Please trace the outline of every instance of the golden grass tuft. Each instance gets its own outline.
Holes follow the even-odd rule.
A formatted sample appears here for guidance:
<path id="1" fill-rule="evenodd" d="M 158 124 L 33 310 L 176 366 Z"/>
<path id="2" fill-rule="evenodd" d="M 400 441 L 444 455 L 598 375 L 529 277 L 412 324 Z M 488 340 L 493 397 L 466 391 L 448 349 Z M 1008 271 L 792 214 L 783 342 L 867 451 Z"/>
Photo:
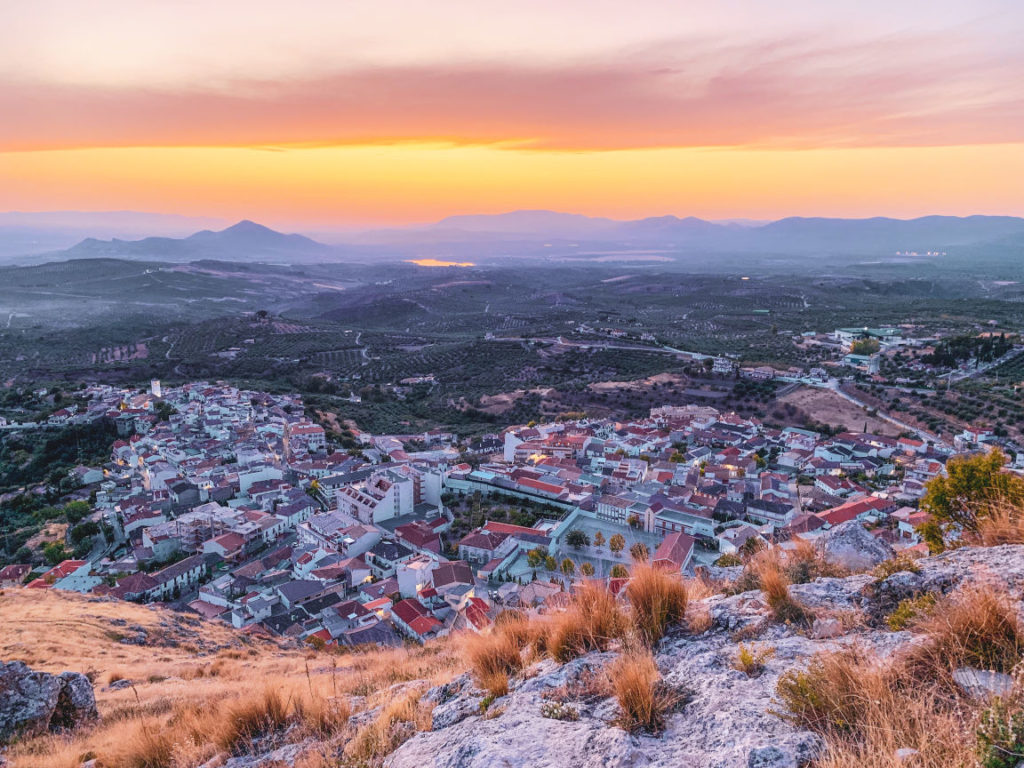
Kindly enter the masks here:
<path id="1" fill-rule="evenodd" d="M 625 616 L 615 597 L 608 591 L 603 583 L 587 582 L 575 590 L 565 612 L 551 616 L 550 630 L 545 639 L 547 652 L 557 661 L 565 662 L 592 650 L 604 650 L 612 640 L 622 637 L 627 625 Z"/>
<path id="2" fill-rule="evenodd" d="M 758 582 L 775 621 L 787 624 L 808 624 L 814 616 L 803 606 L 793 598 L 789 590 L 790 582 L 777 555 L 760 558 L 756 568 Z"/>
<path id="3" fill-rule="evenodd" d="M 918 751 L 911 763 L 928 768 L 975 768 L 978 764 L 976 732 L 986 704 L 968 697 L 952 682 L 952 671 L 964 666 L 1008 672 L 1020 666 L 1024 645 L 1014 606 L 1007 596 L 984 585 L 965 587 L 939 601 L 933 611 L 912 626 L 924 635 L 919 642 L 885 660 L 856 648 L 815 656 L 805 670 L 792 670 L 781 677 L 776 692 L 785 716 L 796 724 L 819 732 L 825 738 L 826 752 L 816 762 L 817 768 L 893 768 L 899 748 Z"/>
<path id="4" fill-rule="evenodd" d="M 386 757 L 417 731 L 427 730 L 431 727 L 430 707 L 420 703 L 420 691 L 413 691 L 398 697 L 386 705 L 375 720 L 360 729 L 346 746 L 344 752 L 349 764 L 363 768 L 376 768 L 382 765 Z"/>
<path id="5" fill-rule="evenodd" d="M 522 670 L 524 665 L 522 650 L 526 643 L 527 638 L 517 631 L 518 625 L 510 623 L 495 626 L 489 635 L 468 635 L 464 641 L 465 657 L 471 668 L 478 684 L 494 697 L 500 697 L 508 692 L 509 677 Z"/>
<path id="6" fill-rule="evenodd" d="M 658 735 L 664 730 L 666 716 L 678 703 L 680 697 L 669 689 L 662 680 L 651 651 L 647 648 L 633 647 L 625 650 L 611 665 L 608 671 L 611 688 L 618 702 L 620 711 L 617 724 L 629 732 L 642 731 Z"/>
<path id="7" fill-rule="evenodd" d="M 1015 545 L 1024 544 L 1024 517 L 1019 506 L 1012 504 L 997 501 L 988 505 L 985 514 L 978 517 L 976 529 L 966 536 L 968 543 L 976 543 L 987 547 L 1011 544 Z"/>
<path id="8" fill-rule="evenodd" d="M 1024 650 L 1024 630 L 1014 605 L 1007 595 L 986 585 L 972 585 L 960 589 L 943 598 L 915 624 L 915 628 L 927 636 L 927 640 L 913 647 L 908 654 L 907 665 L 911 671 L 924 678 L 946 678 L 959 666 L 1010 673 L 1020 661 Z"/>
<path id="9" fill-rule="evenodd" d="M 652 647 L 660 641 L 671 625 L 679 624 L 684 618 L 688 601 L 687 589 L 680 576 L 644 563 L 637 563 L 633 569 L 625 590 L 630 606 L 630 618 L 634 628 L 642 641 Z"/>

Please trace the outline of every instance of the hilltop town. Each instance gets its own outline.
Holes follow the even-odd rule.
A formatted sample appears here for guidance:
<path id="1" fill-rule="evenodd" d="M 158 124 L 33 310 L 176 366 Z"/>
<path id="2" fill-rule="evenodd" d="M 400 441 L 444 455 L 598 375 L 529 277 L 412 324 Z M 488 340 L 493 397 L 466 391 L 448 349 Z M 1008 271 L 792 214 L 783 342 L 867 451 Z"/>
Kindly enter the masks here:
<path id="1" fill-rule="evenodd" d="M 577 582 L 626 577 L 630 563 L 648 561 L 686 575 L 715 564 L 732 565 L 766 545 L 819 538 L 846 521 L 858 520 L 889 547 L 927 553 L 918 531 L 928 517 L 916 504 L 953 452 L 977 449 L 987 435 L 965 431 L 953 445 L 914 437 L 767 427 L 757 420 L 699 405 L 654 407 L 646 418 L 625 421 L 579 418 L 513 427 L 466 441 L 442 430 L 406 435 L 374 435 L 344 426 L 345 451 L 307 414 L 300 396 L 244 390 L 225 383 L 195 382 L 168 389 L 156 381 L 144 392 L 96 384 L 79 393 L 86 405 L 54 415 L 68 423 L 113 422 L 118 433 L 107 462 L 72 469 L 64 514 L 76 523 L 57 527 L 45 549 L 49 565 L 27 547 L 0 572 L 0 587 L 33 590 L 61 590 L 136 602 L 159 602 L 233 627 L 322 646 L 397 645 L 408 639 L 420 643 L 461 630 L 486 631 L 501 610 L 558 608 Z M 82 557 L 61 557 L 71 545 Z"/>

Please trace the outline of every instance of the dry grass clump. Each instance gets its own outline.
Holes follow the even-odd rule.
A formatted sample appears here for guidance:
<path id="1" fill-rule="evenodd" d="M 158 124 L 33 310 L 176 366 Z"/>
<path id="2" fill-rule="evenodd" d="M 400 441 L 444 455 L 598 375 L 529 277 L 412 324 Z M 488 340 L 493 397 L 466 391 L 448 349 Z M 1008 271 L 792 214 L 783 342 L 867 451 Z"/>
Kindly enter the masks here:
<path id="1" fill-rule="evenodd" d="M 1019 505 L 1011 504 L 997 501 L 988 505 L 984 515 L 979 515 L 975 530 L 966 537 L 969 542 L 989 547 L 1010 544 L 1024 544 L 1024 516 Z"/>
<path id="2" fill-rule="evenodd" d="M 791 583 L 798 584 L 808 583 L 819 577 L 841 577 L 849 574 L 848 570 L 827 560 L 821 551 L 812 542 L 796 537 L 791 548 L 785 553 L 784 562 L 784 569 L 786 576 Z"/>
<path id="3" fill-rule="evenodd" d="M 761 589 L 775 621 L 787 624 L 809 624 L 813 619 L 813 614 L 805 607 L 792 597 L 789 589 L 790 581 L 777 558 L 763 558 L 759 564 L 757 574 Z"/>
<path id="4" fill-rule="evenodd" d="M 630 618 L 639 637 L 646 645 L 654 647 L 664 636 L 669 626 L 680 623 L 685 616 L 688 599 L 687 589 L 680 576 L 644 563 L 636 563 L 625 589 L 630 606 Z"/>
<path id="5" fill-rule="evenodd" d="M 105 768 L 179 768 L 196 765 L 220 754 L 239 755 L 254 751 L 259 745 L 279 743 L 286 730 L 294 729 L 293 738 L 311 736 L 326 739 L 340 732 L 347 726 L 350 709 L 317 696 L 288 693 L 278 689 L 268 688 L 261 692 L 241 697 L 222 706 L 211 703 L 191 707 L 184 705 L 177 706 L 165 722 L 155 718 L 130 719 L 109 727 L 111 744 L 97 748 L 96 753 Z"/>
<path id="6" fill-rule="evenodd" d="M 1013 604 L 1005 594 L 985 585 L 977 585 L 963 588 L 943 599 L 917 623 L 916 628 L 927 635 L 927 641 L 912 648 L 907 660 L 908 668 L 923 678 L 945 677 L 958 667 L 969 667 L 1006 673 L 1011 672 L 1021 659 L 1024 648 L 1024 629 Z"/>
<path id="7" fill-rule="evenodd" d="M 376 719 L 359 730 L 354 737 L 345 747 L 344 752 L 349 764 L 363 768 L 375 768 L 382 765 L 385 758 L 417 731 L 428 730 L 431 726 L 430 707 L 420 703 L 421 692 L 417 690 L 409 692 L 395 699 L 385 706 Z"/>
<path id="8" fill-rule="evenodd" d="M 612 690 L 618 702 L 620 710 L 617 724 L 629 732 L 642 731 L 657 734 L 664 730 L 666 715 L 676 707 L 681 699 L 678 693 L 673 692 L 662 680 L 650 649 L 634 647 L 628 649 L 610 666 L 608 673 Z"/>
<path id="9" fill-rule="evenodd" d="M 924 634 L 922 640 L 886 661 L 857 649 L 818 655 L 805 670 L 790 671 L 779 680 L 777 694 L 787 719 L 820 733 L 826 741 L 827 751 L 815 764 L 821 768 L 893 768 L 899 748 L 916 750 L 912 765 L 928 768 L 975 768 L 980 764 L 988 768 L 1016 765 L 1017 757 L 1003 764 L 1002 744 L 1024 744 L 1014 731 L 1019 723 L 1024 737 L 1024 714 L 1017 721 L 995 722 L 987 705 L 967 697 L 952 681 L 953 670 L 967 666 L 1005 672 L 1019 668 L 1024 647 L 1020 623 L 1008 598 L 987 586 L 972 586 L 942 599 L 931 613 L 912 625 Z M 1016 702 L 1007 711 L 1023 711 Z M 1011 698 L 1018 697 L 1019 685 Z"/>
<path id="10" fill-rule="evenodd" d="M 468 635 L 464 643 L 466 658 L 479 685 L 495 697 L 504 696 L 508 691 L 509 677 L 523 669 L 524 663 L 522 651 L 528 640 L 524 632 L 518 631 L 518 622 L 511 622 L 496 626 L 489 635 Z"/>
<path id="11" fill-rule="evenodd" d="M 589 582 L 576 589 L 566 610 L 552 617 L 549 631 L 545 640 L 547 651 L 556 661 L 565 662 L 592 650 L 605 650 L 612 640 L 622 637 L 627 625 L 625 615 L 614 597 L 602 583 Z"/>

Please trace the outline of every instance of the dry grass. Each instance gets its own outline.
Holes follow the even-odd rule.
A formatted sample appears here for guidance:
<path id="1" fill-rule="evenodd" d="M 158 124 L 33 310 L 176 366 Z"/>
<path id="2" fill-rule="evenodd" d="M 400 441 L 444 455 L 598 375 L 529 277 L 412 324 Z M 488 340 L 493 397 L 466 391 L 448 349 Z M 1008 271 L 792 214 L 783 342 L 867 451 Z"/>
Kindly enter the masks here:
<path id="1" fill-rule="evenodd" d="M 640 639 L 646 644 L 653 647 L 662 639 L 670 626 L 681 623 L 685 615 L 688 600 L 687 589 L 680 576 L 644 563 L 636 563 L 625 589 L 630 606 L 630 619 Z"/>
<path id="2" fill-rule="evenodd" d="M 756 575 L 762 591 L 775 621 L 787 624 L 808 624 L 814 616 L 792 596 L 789 589 L 790 583 L 779 557 L 772 551 L 766 551 L 766 556 L 759 558 L 756 567 Z"/>
<path id="3" fill-rule="evenodd" d="M 914 626 L 924 635 L 920 642 L 886 660 L 856 649 L 816 656 L 804 671 L 790 671 L 779 680 L 778 697 L 788 719 L 823 734 L 828 749 L 816 763 L 819 768 L 892 768 L 899 763 L 895 756 L 898 749 L 918 750 L 912 764 L 924 768 L 977 768 L 975 731 L 985 705 L 965 697 L 952 681 L 951 672 L 961 665 L 1006 672 L 1019 666 L 1024 649 L 1020 625 L 1009 598 L 987 587 L 971 586 L 940 600 L 933 612 Z"/>
<path id="4" fill-rule="evenodd" d="M 521 671 L 524 665 L 522 650 L 527 644 L 528 639 L 525 632 L 520 631 L 522 621 L 517 620 L 496 625 L 489 635 L 468 635 L 464 642 L 465 657 L 471 668 L 478 684 L 494 697 L 500 697 L 508 692 L 509 677 Z"/>
<path id="5" fill-rule="evenodd" d="M 421 692 L 417 690 L 399 696 L 386 705 L 375 720 L 362 728 L 346 746 L 344 752 L 350 764 L 364 768 L 375 768 L 383 764 L 384 759 L 415 732 L 429 729 L 431 725 L 430 708 L 420 703 Z"/>
<path id="6" fill-rule="evenodd" d="M 849 574 L 848 570 L 827 560 L 822 553 L 812 542 L 796 537 L 791 548 L 786 551 L 782 566 L 786 576 L 791 583 L 798 584 L 807 583 L 819 577 L 841 577 Z"/>
<path id="7" fill-rule="evenodd" d="M 1024 630 L 1013 603 L 1006 595 L 986 585 L 973 585 L 959 590 L 944 598 L 915 624 L 915 628 L 927 635 L 927 641 L 914 647 L 908 656 L 907 665 L 918 677 L 944 679 L 958 667 L 970 667 L 1007 673 L 1013 670 L 1024 652 Z"/>
<path id="8" fill-rule="evenodd" d="M 604 650 L 612 640 L 622 637 L 627 627 L 626 617 L 614 596 L 605 587 L 603 583 L 589 582 L 576 589 L 566 610 L 550 618 L 550 629 L 545 638 L 546 651 L 557 661 L 565 662 L 592 650 Z"/>
<path id="9" fill-rule="evenodd" d="M 1024 518 L 1018 505 L 1000 502 L 995 502 L 988 505 L 986 513 L 978 517 L 976 529 L 966 537 L 970 543 L 977 543 L 983 546 L 995 546 L 1007 544 L 1024 544 Z"/>
<path id="10" fill-rule="evenodd" d="M 97 682 L 131 679 L 134 686 L 115 691 L 98 684 L 95 691 L 102 719 L 96 726 L 62 736 L 45 736 L 16 743 L 7 753 L 13 768 L 78 768 L 84 756 L 97 757 L 105 768 L 190 768 L 221 755 L 246 752 L 252 742 L 300 741 L 308 736 L 320 739 L 321 763 L 338 764 L 333 756 L 353 735 L 349 721 L 351 697 L 366 697 L 359 706 L 366 709 L 390 704 L 388 689 L 397 684 L 422 679 L 427 686 L 448 682 L 463 664 L 455 643 L 308 656 L 308 651 L 245 635 L 227 627 L 163 609 L 120 602 L 97 601 L 76 595 L 9 590 L 0 599 L 0 658 L 21 659 L 38 669 L 55 672 L 71 669 L 87 672 Z M 123 644 L 119 638 L 136 634 L 139 628 L 146 632 L 146 645 Z M 311 767 L 320 758 L 309 757 Z"/>
<path id="11" fill-rule="evenodd" d="M 608 670 L 612 690 L 619 704 L 620 712 L 617 724 L 629 731 L 644 731 L 657 734 L 664 730 L 665 716 L 679 703 L 679 696 L 670 691 L 662 681 L 651 651 L 646 648 L 631 648 L 624 651 Z"/>

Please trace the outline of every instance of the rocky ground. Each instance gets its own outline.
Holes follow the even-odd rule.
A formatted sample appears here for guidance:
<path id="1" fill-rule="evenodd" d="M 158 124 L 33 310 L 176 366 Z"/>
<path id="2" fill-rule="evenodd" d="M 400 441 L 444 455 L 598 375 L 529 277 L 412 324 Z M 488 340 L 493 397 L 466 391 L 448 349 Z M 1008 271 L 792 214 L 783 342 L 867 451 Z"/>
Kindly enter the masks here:
<path id="1" fill-rule="evenodd" d="M 686 703 L 668 718 L 667 728 L 661 736 L 630 734 L 614 725 L 617 709 L 614 698 L 566 702 L 580 715 L 577 721 L 562 721 L 543 716 L 544 691 L 556 691 L 609 662 L 615 653 L 590 654 L 562 666 L 543 660 L 525 678 L 514 682 L 509 694 L 494 701 L 482 712 L 483 692 L 474 687 L 468 675 L 428 694 L 435 701 L 433 730 L 417 734 L 401 746 L 386 763 L 392 768 L 566 768 L 598 766 L 613 768 L 796 768 L 809 762 L 822 747 L 817 735 L 795 728 L 778 715 L 774 695 L 779 676 L 789 669 L 804 664 L 817 652 L 855 644 L 887 654 L 914 640 L 912 633 L 888 631 L 882 619 L 903 599 L 923 592 L 946 593 L 963 582 L 990 582 L 1004 587 L 1017 598 L 1024 587 L 1024 546 L 1008 546 L 985 549 L 966 548 L 919 561 L 920 573 L 898 572 L 879 582 L 868 573 L 839 579 L 823 579 L 790 588 L 793 596 L 820 617 L 810 631 L 772 623 L 760 591 L 706 599 L 714 624 L 696 638 L 677 633 L 665 639 L 656 657 L 665 681 L 686 694 Z M 733 667 L 740 642 L 765 655 L 762 672 L 753 678 Z"/>
<path id="2" fill-rule="evenodd" d="M 823 747 L 819 736 L 790 724 L 775 698 L 778 679 L 789 670 L 802 667 L 818 652 L 856 646 L 886 656 L 919 640 L 911 631 L 892 631 L 885 621 L 900 601 L 926 593 L 945 594 L 964 584 L 991 583 L 1019 602 L 1024 591 L 1024 545 L 986 548 L 964 548 L 917 561 L 911 570 L 899 570 L 881 579 L 868 572 L 842 578 L 821 578 L 789 588 L 792 597 L 815 616 L 813 623 L 796 625 L 777 623 L 761 591 L 711 596 L 690 607 L 694 614 L 706 617 L 700 634 L 677 627 L 660 643 L 655 656 L 663 680 L 679 699 L 660 734 L 630 733 L 618 725 L 618 703 L 596 681 L 618 654 L 617 649 L 586 655 L 563 665 L 544 658 L 510 681 L 509 694 L 491 701 L 467 672 L 440 686 L 415 679 L 393 684 L 395 694 L 419 690 L 431 708 L 430 729 L 415 733 L 411 722 L 398 722 L 404 742 L 385 760 L 390 768 L 591 768 L 799 768 L 811 762 Z M 21 664 L 0 665 L 0 730 L 53 731 L 95 719 L 91 693 L 80 690 L 85 677 L 39 674 Z M 322 746 L 307 736 L 299 744 L 276 738 L 256 745 L 256 752 L 210 763 L 229 768 L 265 768 L 308 764 L 303 755 Z M 852 557 L 869 566 L 891 555 L 856 524 L 836 527 L 822 549 L 837 561 Z M 355 730 L 379 717 L 380 706 L 368 708 L 353 695 L 350 728 Z M 1001 681 L 984 679 L 985 671 L 965 669 L 966 686 L 999 686 Z M 737 660 L 741 646 L 759 660 L 752 675 L 740 670 Z M 715 578 L 736 578 L 742 569 L 712 569 Z M 337 752 L 323 764 L 336 765 Z"/>

